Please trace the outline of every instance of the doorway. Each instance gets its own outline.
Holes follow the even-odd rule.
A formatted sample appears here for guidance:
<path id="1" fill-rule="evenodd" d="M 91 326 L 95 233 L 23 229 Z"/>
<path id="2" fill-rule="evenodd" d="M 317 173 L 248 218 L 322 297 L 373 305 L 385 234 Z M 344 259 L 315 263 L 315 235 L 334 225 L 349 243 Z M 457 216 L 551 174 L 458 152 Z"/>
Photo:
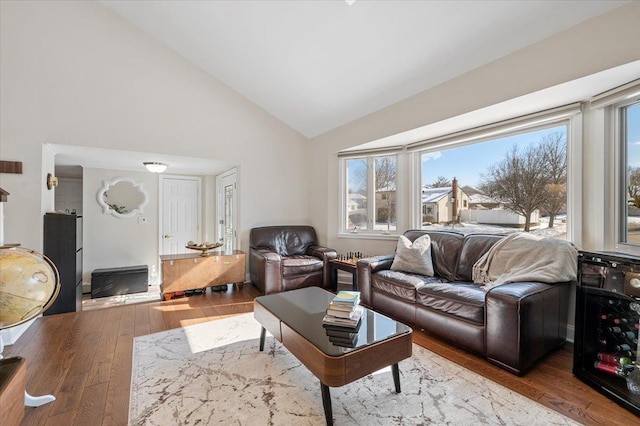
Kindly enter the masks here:
<path id="1" fill-rule="evenodd" d="M 177 254 L 191 252 L 185 247 L 189 240 L 200 244 L 201 234 L 201 178 L 192 176 L 169 176 L 160 175 L 160 241 L 159 246 L 161 255 Z"/>
<path id="2" fill-rule="evenodd" d="M 231 251 L 237 248 L 238 205 L 237 200 L 237 170 L 234 168 L 216 176 L 217 198 L 217 217 L 218 231 L 217 233 L 219 242 L 223 244 L 222 248 L 226 251 Z"/>

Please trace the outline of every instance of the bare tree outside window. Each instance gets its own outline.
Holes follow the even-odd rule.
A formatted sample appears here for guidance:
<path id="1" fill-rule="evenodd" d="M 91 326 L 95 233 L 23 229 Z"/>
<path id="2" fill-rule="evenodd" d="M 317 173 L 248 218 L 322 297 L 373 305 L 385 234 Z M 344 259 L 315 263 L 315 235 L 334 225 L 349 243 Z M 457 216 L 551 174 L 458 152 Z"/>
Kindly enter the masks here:
<path id="1" fill-rule="evenodd" d="M 560 213 L 566 210 L 567 188 L 567 172 L 566 149 L 566 143 L 564 134 L 560 132 L 555 132 L 544 136 L 537 148 L 539 152 L 543 157 L 548 180 L 547 189 L 547 195 L 546 199 L 541 206 L 542 210 L 549 216 L 549 228 L 553 228 L 555 217 Z"/>
<path id="2" fill-rule="evenodd" d="M 482 176 L 482 181 L 480 188 L 488 195 L 505 203 L 506 208 L 525 217 L 524 231 L 529 233 L 531 226 L 531 214 L 536 210 L 541 208 L 547 199 L 547 189 L 550 182 L 546 172 L 546 167 L 544 155 L 540 155 L 540 150 L 538 146 L 530 146 L 522 152 L 518 152 L 518 147 L 514 146 L 501 161 L 489 168 L 486 174 Z"/>
<path id="3" fill-rule="evenodd" d="M 443 176 L 438 176 L 436 180 L 433 183 L 426 185 L 432 188 L 436 188 L 451 187 L 452 185 L 452 181 Z"/>
<path id="4" fill-rule="evenodd" d="M 628 182 L 627 189 L 629 197 L 629 204 L 636 207 L 640 208 L 640 167 L 628 167 Z"/>
<path id="5" fill-rule="evenodd" d="M 395 228 L 396 218 L 396 179 L 397 169 L 395 156 L 375 157 L 375 179 L 376 201 L 375 221 L 376 225 L 380 224 L 385 227 L 387 232 Z"/>

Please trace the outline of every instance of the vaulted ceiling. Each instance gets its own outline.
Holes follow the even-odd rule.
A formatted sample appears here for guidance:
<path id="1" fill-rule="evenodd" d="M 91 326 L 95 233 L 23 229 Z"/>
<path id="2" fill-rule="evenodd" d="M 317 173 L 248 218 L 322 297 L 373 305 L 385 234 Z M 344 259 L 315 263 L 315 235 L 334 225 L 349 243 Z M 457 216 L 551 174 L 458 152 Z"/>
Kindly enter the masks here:
<path id="1" fill-rule="evenodd" d="M 622 5 L 629 1 L 366 1 L 183 1 L 105 1 L 101 3 L 151 35 L 307 137 L 313 137 L 416 94 Z"/>

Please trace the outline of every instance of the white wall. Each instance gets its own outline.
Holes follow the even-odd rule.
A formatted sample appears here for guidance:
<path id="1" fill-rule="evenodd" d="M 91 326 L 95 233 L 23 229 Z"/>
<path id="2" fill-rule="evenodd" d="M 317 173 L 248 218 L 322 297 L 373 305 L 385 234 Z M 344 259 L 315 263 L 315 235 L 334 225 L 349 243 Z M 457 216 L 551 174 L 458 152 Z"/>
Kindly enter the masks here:
<path id="1" fill-rule="evenodd" d="M 83 208 L 82 204 L 83 202 L 83 185 L 82 178 L 70 177 L 58 177 L 58 185 L 55 190 L 55 211 L 62 211 L 69 210 L 71 213 L 74 209 L 77 214 L 81 215 Z"/>
<path id="2" fill-rule="evenodd" d="M 84 168 L 83 173 L 83 282 L 90 282 L 91 272 L 96 269 L 128 266 L 147 265 L 150 273 L 154 267 L 158 270 L 159 259 L 158 254 L 158 175 L 151 173 L 135 172 L 105 169 Z M 148 196 L 148 204 L 143 208 L 143 213 L 130 218 L 121 219 L 110 214 L 103 214 L 102 208 L 97 201 L 97 194 L 105 180 L 110 181 L 118 177 L 124 177 L 132 179 L 138 183 L 142 183 L 142 187 Z M 138 217 L 147 217 L 147 223 L 138 224 Z"/>
<path id="3" fill-rule="evenodd" d="M 96 2 L 3 2 L 0 7 L 0 143 L 2 160 L 23 160 L 23 175 L 2 174 L 0 186 L 12 194 L 5 206 L 5 240 L 37 249 L 42 248 L 42 213 L 53 208 L 53 199 L 45 209 L 41 190 L 44 184 L 42 164 L 42 144 L 51 143 L 150 152 L 215 159 L 239 165 L 241 176 L 240 244 L 242 249 L 247 250 L 249 229 L 254 226 L 285 223 L 308 223 L 307 139 L 161 44 Z"/>

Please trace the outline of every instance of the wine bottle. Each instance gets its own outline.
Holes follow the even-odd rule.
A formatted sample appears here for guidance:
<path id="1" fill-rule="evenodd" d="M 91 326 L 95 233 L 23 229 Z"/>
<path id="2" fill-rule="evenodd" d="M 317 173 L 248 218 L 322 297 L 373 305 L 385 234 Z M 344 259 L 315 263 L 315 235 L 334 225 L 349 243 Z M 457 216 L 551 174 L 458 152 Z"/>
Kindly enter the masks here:
<path id="1" fill-rule="evenodd" d="M 626 377 L 635 367 L 632 365 L 617 366 L 617 365 L 607 363 L 600 361 L 594 361 L 594 367 L 599 370 L 610 374 L 615 375 L 622 377 Z"/>
<path id="2" fill-rule="evenodd" d="M 622 356 L 618 354 L 602 352 L 597 353 L 597 359 L 602 362 L 619 366 L 627 365 L 631 365 L 633 362 L 631 357 L 626 356 Z"/>

